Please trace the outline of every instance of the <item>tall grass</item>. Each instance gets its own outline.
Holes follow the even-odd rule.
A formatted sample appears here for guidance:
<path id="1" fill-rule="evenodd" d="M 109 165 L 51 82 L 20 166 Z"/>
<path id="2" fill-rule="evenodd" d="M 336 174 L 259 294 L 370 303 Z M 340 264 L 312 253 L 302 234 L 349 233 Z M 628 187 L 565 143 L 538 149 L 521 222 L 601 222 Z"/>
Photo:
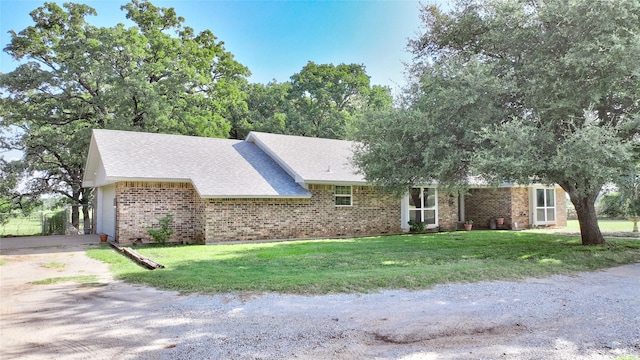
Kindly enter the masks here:
<path id="1" fill-rule="evenodd" d="M 140 253 L 164 265 L 166 269 L 150 271 L 134 265 L 131 261 L 108 248 L 88 250 L 89 256 L 110 263 L 115 276 L 126 281 L 187 293 L 191 292 L 270 291 L 287 293 L 316 294 L 348 292 L 369 292 L 381 289 L 422 289 L 445 283 L 496 280 L 513 280 L 592 270 L 640 261 L 640 240 L 611 240 L 611 247 L 583 247 L 578 237 L 533 233 L 497 231 L 472 231 L 419 235 L 405 235 L 336 240 L 300 241 L 272 243 L 168 247 L 145 247 L 137 249 Z"/>

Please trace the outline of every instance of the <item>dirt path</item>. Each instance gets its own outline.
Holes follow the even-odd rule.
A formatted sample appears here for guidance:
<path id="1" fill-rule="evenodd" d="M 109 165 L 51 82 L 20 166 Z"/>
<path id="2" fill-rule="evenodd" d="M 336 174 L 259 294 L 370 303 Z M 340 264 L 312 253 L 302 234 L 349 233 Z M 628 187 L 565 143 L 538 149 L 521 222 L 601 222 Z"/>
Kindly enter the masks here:
<path id="1" fill-rule="evenodd" d="M 89 245 L 69 245 L 55 248 L 3 249 L 0 259 L 6 263 L 0 267 L 0 358 L 5 359 L 231 359 L 516 359 L 614 359 L 622 355 L 640 357 L 640 264 L 624 266 L 605 271 L 516 282 L 493 282 L 439 286 L 431 290 L 411 292 L 393 291 L 362 295 L 299 296 L 255 293 L 182 296 L 176 293 L 129 285 L 113 280 L 105 264 L 85 257 L 84 251 Z M 96 280 L 86 284 L 66 282 L 49 285 L 35 285 L 30 282 L 49 278 L 96 275 Z"/>

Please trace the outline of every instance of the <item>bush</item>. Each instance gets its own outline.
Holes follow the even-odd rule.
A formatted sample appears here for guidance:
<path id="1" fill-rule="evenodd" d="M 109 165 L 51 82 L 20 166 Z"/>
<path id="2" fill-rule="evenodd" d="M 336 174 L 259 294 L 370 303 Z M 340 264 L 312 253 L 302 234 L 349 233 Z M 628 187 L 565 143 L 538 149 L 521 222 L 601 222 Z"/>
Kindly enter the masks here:
<path id="1" fill-rule="evenodd" d="M 165 244 L 167 240 L 171 239 L 174 231 L 171 227 L 173 224 L 173 214 L 169 212 L 163 217 L 158 219 L 159 223 L 159 228 L 148 228 L 147 232 L 154 242 L 161 245 Z"/>
<path id="2" fill-rule="evenodd" d="M 416 222 L 412 220 L 411 219 L 408 223 L 410 227 L 410 232 L 415 233 L 424 233 L 426 229 L 426 223 L 424 222 Z"/>
<path id="3" fill-rule="evenodd" d="M 604 195 L 599 199 L 598 204 L 598 212 L 600 216 L 604 216 L 613 218 L 624 217 L 624 206 L 622 197 L 619 192 L 613 192 Z"/>
<path id="4" fill-rule="evenodd" d="M 65 234 L 67 216 L 66 211 L 62 210 L 55 213 L 51 216 L 45 218 L 44 223 L 43 233 L 46 235 L 59 234 Z"/>

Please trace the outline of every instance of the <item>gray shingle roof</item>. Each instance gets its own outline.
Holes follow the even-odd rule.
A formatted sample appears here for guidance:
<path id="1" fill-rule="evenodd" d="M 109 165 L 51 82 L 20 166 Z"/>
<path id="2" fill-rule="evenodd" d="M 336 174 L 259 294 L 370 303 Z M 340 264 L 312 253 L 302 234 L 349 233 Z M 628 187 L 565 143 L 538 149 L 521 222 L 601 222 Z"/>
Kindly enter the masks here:
<path id="1" fill-rule="evenodd" d="M 294 182 L 292 178 L 266 154 L 254 144 L 236 140 L 109 130 L 93 130 L 93 137 L 84 179 L 85 186 L 98 186 L 119 181 L 190 181 L 202 197 L 310 197 L 310 192 Z M 101 161 L 104 168 L 104 179 L 98 179 L 95 161 Z"/>
<path id="2" fill-rule="evenodd" d="M 307 137 L 254 132 L 250 132 L 247 141 L 256 144 L 278 162 L 297 182 L 306 183 L 362 184 L 366 183 L 364 176 L 357 174 L 355 169 L 350 162 L 353 151 L 354 143 L 350 141 Z"/>

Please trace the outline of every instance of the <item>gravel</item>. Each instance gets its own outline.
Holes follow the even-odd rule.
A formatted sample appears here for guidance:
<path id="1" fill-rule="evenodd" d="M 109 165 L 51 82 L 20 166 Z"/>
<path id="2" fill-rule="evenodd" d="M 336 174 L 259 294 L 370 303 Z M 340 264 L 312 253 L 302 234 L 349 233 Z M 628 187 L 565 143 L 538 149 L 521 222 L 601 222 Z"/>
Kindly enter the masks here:
<path id="1" fill-rule="evenodd" d="M 625 356 L 640 358 L 640 263 L 600 271 L 514 282 L 488 282 L 444 285 L 421 291 L 393 290 L 370 294 L 342 294 L 319 296 L 284 295 L 269 293 L 242 293 L 211 295 L 185 295 L 126 284 L 112 279 L 105 265 L 87 258 L 80 248 L 56 252 L 53 261 L 51 254 L 17 251 L 0 255 L 7 263 L 0 267 L 2 306 L 0 321 L 0 359 L 112 359 L 492 359 L 614 359 Z M 66 276 L 79 273 L 100 275 L 100 282 L 92 284 L 59 283 L 52 285 L 30 285 L 29 281 L 55 276 Z M 70 263 L 65 269 L 48 269 L 37 265 L 51 261 Z"/>

